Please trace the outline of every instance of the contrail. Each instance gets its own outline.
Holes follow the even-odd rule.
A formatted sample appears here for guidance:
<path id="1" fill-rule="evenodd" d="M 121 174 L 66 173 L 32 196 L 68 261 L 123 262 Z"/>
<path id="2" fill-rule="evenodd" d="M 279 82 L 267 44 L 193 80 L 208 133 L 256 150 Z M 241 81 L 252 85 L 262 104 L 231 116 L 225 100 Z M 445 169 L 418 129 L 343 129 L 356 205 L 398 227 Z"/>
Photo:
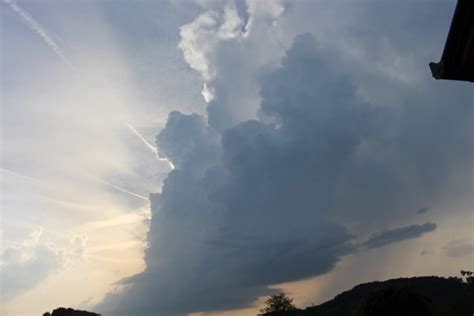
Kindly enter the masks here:
<path id="1" fill-rule="evenodd" d="M 55 187 L 36 178 L 29 176 L 7 169 L 0 167 L 0 173 L 2 173 L 23 180 L 28 183 L 31 183 L 35 185 L 38 185 L 45 188 L 54 190 Z M 92 207 L 78 203 L 57 198 L 48 194 L 40 194 L 41 197 L 50 202 L 54 203 L 68 206 L 69 208 L 84 209 L 88 209 Z"/>
<path id="2" fill-rule="evenodd" d="M 176 168 L 174 165 L 169 159 L 165 158 L 160 158 L 159 155 L 158 149 L 147 141 L 138 131 L 137 129 L 133 127 L 130 123 L 126 124 L 130 131 L 138 137 L 150 151 L 154 153 L 156 157 L 159 161 L 163 161 L 167 163 L 172 170 Z"/>
<path id="3" fill-rule="evenodd" d="M 0 172 L 13 176 L 29 181 L 35 182 L 37 183 L 40 182 L 36 179 L 32 177 L 21 174 L 4 168 L 0 168 Z"/>
<path id="4" fill-rule="evenodd" d="M 117 186 L 113 184 L 103 180 L 98 180 L 104 184 L 109 186 L 117 190 L 125 193 L 130 195 L 144 200 L 149 201 L 149 199 L 148 198 L 133 192 L 127 190 Z"/>
<path id="5" fill-rule="evenodd" d="M 148 142 L 130 123 L 127 123 L 127 126 L 133 134 L 134 134 L 150 149 L 153 153 L 158 154 L 158 152 L 157 148 Z"/>
<path id="6" fill-rule="evenodd" d="M 55 41 L 41 25 L 26 11 L 22 8 L 13 0 L 4 0 L 3 2 L 10 7 L 10 9 L 22 19 L 30 28 L 32 30 L 39 35 L 46 44 L 60 57 L 62 61 L 70 67 L 70 68 L 75 69 L 73 64 L 62 51 L 58 44 Z"/>
<path id="7" fill-rule="evenodd" d="M 13 176 L 32 182 L 41 184 L 41 182 L 35 178 L 18 173 L 4 168 L 0 168 L 0 172 L 3 173 Z M 103 180 L 97 179 L 96 180 L 98 181 L 113 188 L 117 190 L 147 201 L 149 201 L 149 199 L 148 198 L 133 192 L 127 190 L 122 188 Z M 56 200 L 55 201 L 66 203 L 68 203 L 64 201 Z"/>

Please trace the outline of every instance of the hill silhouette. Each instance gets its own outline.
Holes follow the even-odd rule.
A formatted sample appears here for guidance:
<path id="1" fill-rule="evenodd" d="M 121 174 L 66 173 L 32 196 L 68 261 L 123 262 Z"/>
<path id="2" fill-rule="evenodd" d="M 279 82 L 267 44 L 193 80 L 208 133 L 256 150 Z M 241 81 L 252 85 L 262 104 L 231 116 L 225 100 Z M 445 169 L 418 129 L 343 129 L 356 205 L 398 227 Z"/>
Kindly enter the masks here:
<path id="1" fill-rule="evenodd" d="M 463 283 L 462 279 L 453 277 L 447 278 L 430 276 L 426 277 L 401 278 L 384 281 L 371 282 L 358 285 L 353 288 L 338 295 L 331 300 L 317 306 L 312 306 L 300 311 L 297 315 L 339 316 L 362 315 L 419 315 L 454 316 L 472 316 L 474 311 L 474 293 L 472 284 Z"/>

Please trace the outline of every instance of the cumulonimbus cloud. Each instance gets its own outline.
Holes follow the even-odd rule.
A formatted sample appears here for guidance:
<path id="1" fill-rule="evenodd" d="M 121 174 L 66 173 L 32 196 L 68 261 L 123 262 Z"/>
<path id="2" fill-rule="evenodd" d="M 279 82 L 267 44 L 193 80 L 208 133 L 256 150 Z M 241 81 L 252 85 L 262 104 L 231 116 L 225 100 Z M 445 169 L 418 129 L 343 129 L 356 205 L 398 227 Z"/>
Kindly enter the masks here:
<path id="1" fill-rule="evenodd" d="M 311 34 L 297 36 L 278 68 L 261 77 L 259 114 L 268 120 L 247 120 L 229 128 L 217 129 L 201 115 L 172 112 L 165 127 L 156 138 L 156 144 L 177 166 L 165 179 L 161 194 L 150 195 L 152 215 L 145 258 L 147 267 L 144 272 L 123 280 L 124 292 L 107 296 L 99 308 L 117 314 L 146 315 L 152 313 L 160 315 L 178 315 L 200 311 L 222 310 L 249 306 L 260 296 L 272 293 L 271 285 L 299 280 L 329 272 L 342 257 L 359 249 L 345 223 L 353 221 L 368 230 L 367 221 L 373 225 L 400 218 L 411 218 L 416 207 L 444 196 L 447 176 L 472 165 L 469 134 L 472 129 L 472 98 L 464 90 L 418 87 L 415 94 L 409 86 L 397 87 L 404 100 L 397 108 L 379 106 L 365 102 L 357 94 L 356 78 L 361 74 L 345 71 L 336 55 L 318 46 Z M 430 222 L 381 232 L 371 237 L 366 244 L 370 249 L 398 241 L 417 237 L 437 227 Z M 456 125 L 438 125 L 440 117 L 456 121 Z M 457 178 L 456 186 L 466 186 L 470 179 Z M 453 102 L 460 105 L 453 111 Z"/>

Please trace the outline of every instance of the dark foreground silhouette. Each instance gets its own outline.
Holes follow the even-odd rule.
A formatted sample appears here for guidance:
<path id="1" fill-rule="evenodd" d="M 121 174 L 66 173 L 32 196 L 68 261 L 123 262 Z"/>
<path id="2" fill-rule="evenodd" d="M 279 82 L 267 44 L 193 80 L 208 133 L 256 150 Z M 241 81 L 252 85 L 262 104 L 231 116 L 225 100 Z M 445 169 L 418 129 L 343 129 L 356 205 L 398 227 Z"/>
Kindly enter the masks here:
<path id="1" fill-rule="evenodd" d="M 71 308 L 65 308 L 62 307 L 55 309 L 52 313 L 48 312 L 44 313 L 43 316 L 99 316 L 101 315 L 96 313 L 85 311 L 79 310 L 75 310 Z"/>
<path id="2" fill-rule="evenodd" d="M 449 278 L 435 277 L 419 277 L 394 279 L 380 282 L 371 282 L 358 285 L 353 288 L 338 295 L 331 300 L 320 305 L 299 309 L 293 303 L 293 299 L 283 294 L 274 295 L 266 300 L 265 307 L 261 309 L 259 316 L 305 316 L 309 315 L 324 316 L 434 316 L 474 316 L 474 281 L 473 272 L 467 271 L 460 271 L 465 280 L 454 277 Z M 51 313 L 47 312 L 42 316 L 100 316 L 100 314 L 60 307 L 56 309 Z"/>
<path id="3" fill-rule="evenodd" d="M 474 1 L 470 0 L 458 0 L 445 45 L 440 62 L 436 63 L 433 62 L 429 64 L 434 79 L 457 80 L 474 82 Z"/>
<path id="4" fill-rule="evenodd" d="M 259 315 L 270 316 L 304 316 L 308 315 L 329 316 L 393 316 L 397 315 L 436 316 L 474 316 L 474 291 L 472 280 L 468 283 L 459 278 L 423 277 L 393 279 L 381 282 L 372 282 L 358 285 L 352 289 L 338 295 L 333 299 L 320 305 L 299 309 L 294 306 L 291 299 L 282 294 L 276 295 L 267 300 L 266 305 Z"/>

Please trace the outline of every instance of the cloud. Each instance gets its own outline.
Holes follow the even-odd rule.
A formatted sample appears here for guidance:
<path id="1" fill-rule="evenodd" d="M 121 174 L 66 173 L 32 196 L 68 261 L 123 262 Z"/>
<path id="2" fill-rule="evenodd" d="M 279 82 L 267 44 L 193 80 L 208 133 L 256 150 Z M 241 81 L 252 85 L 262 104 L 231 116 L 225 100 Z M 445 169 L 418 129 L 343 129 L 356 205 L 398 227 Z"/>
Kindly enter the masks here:
<path id="1" fill-rule="evenodd" d="M 92 295 L 97 301 L 109 288 L 109 284 L 117 279 L 142 270 L 144 245 L 139 241 L 146 237 L 147 225 L 134 211 L 142 206 L 150 207 L 148 201 L 120 192 L 103 183 L 100 179 L 131 192 L 147 198 L 149 193 L 158 190 L 169 169 L 127 130 L 123 123 L 130 121 L 146 139 L 152 140 L 157 132 L 163 127 L 170 109 L 198 109 L 197 102 L 201 85 L 195 73 L 187 68 L 177 47 L 180 26 L 194 18 L 194 12 L 173 11 L 175 4 L 162 2 L 143 2 L 132 7 L 123 2 L 113 3 L 77 2 L 38 3 L 15 1 L 43 27 L 65 55 L 81 71 L 71 71 L 37 33 L 5 4 L 1 2 L 2 56 L 2 76 L 9 79 L 2 89 L 2 111 L 1 200 L 3 249 L 15 241 L 21 240 L 32 226 L 42 225 L 50 242 L 61 247 L 65 243 L 64 236 L 74 232 L 81 234 L 92 225 L 114 219 L 118 222 L 129 221 L 127 225 L 117 226 L 113 224 L 86 232 L 95 248 L 111 247 L 80 262 L 80 266 L 46 277 L 44 285 L 37 286 L 27 293 L 29 303 L 25 304 L 22 296 L 7 302 L 2 307 L 6 314 L 14 313 L 34 314 L 55 299 L 73 304 Z M 26 178 L 6 172 L 4 168 L 32 177 L 38 181 L 24 181 Z M 84 284 L 75 287 L 74 293 L 64 289 L 79 282 Z M 44 299 L 44 286 L 48 287 L 49 299 Z M 78 278 L 78 275 L 93 275 L 94 279 Z M 187 0 L 186 10 L 193 5 Z"/>
<path id="2" fill-rule="evenodd" d="M 255 118 L 259 100 L 257 77 L 255 70 L 263 66 L 276 65 L 284 54 L 286 47 L 281 43 L 279 31 L 274 28 L 273 22 L 280 18 L 285 11 L 285 7 L 282 1 L 232 1 L 222 5 L 213 5 L 191 22 L 181 27 L 181 38 L 179 46 L 189 66 L 199 72 L 203 80 L 202 94 L 208 105 L 209 124 L 220 132 L 250 118 Z M 275 36 L 266 36 L 269 32 Z"/>
<path id="3" fill-rule="evenodd" d="M 208 127 L 205 118 L 199 114 L 184 115 L 176 111 L 174 111 L 169 114 L 166 127 L 160 133 L 156 138 L 155 142 L 157 147 L 160 148 L 160 155 L 170 160 L 178 168 L 183 169 L 187 169 L 195 171 L 206 170 L 206 168 L 214 163 L 218 153 L 220 136 L 216 131 Z"/>
<path id="4" fill-rule="evenodd" d="M 229 40 L 243 35 L 242 31 L 243 23 L 235 7 L 230 5 L 224 8 L 221 12 L 210 10 L 200 15 L 192 22 L 181 27 L 181 40 L 179 47 L 182 51 L 186 61 L 191 67 L 199 72 L 205 81 L 211 80 L 215 77 L 216 73 L 210 61 L 208 55 L 212 53 L 216 44 L 222 40 Z"/>
<path id="5" fill-rule="evenodd" d="M 474 255 L 474 244 L 470 243 L 463 242 L 462 240 L 453 240 L 443 247 L 446 254 L 450 257 L 459 257 L 470 256 Z"/>
<path id="6" fill-rule="evenodd" d="M 398 228 L 391 229 L 379 232 L 372 235 L 365 243 L 363 244 L 369 248 L 377 248 L 385 246 L 389 244 L 419 237 L 425 233 L 433 231 L 436 229 L 437 225 L 433 223 L 428 222 L 421 225 L 417 224 Z"/>
<path id="7" fill-rule="evenodd" d="M 0 263 L 1 296 L 2 300 L 6 301 L 31 289 L 45 280 L 50 276 L 56 273 L 65 265 L 80 258 L 84 253 L 85 244 L 87 238 L 84 236 L 76 236 L 72 239 L 68 248 L 59 248 L 52 244 L 43 240 L 43 227 L 38 227 L 30 233 L 29 239 L 17 244 L 8 247 L 2 252 Z"/>
<path id="8" fill-rule="evenodd" d="M 426 213 L 431 209 L 428 207 L 421 207 L 423 208 L 419 208 L 416 212 L 418 214 L 422 214 Z"/>
<path id="9" fill-rule="evenodd" d="M 27 259 L 23 259 L 20 251 L 15 248 L 9 248 L 3 253 L 2 258 L 1 272 L 2 278 L 2 299 L 7 300 L 21 293 L 34 287 L 56 271 L 57 271 L 58 267 L 57 253 L 51 248 L 46 245 L 37 245 L 32 251 L 31 257 Z"/>
<path id="10" fill-rule="evenodd" d="M 99 308 L 105 311 L 126 314 L 144 315 L 152 313 L 171 315 L 202 311 L 220 310 L 249 306 L 260 296 L 272 293 L 271 285 L 304 279 L 329 272 L 343 256 L 354 251 L 353 235 L 346 227 L 346 223 L 356 223 L 365 231 L 394 219 L 411 218 L 415 206 L 440 198 L 451 198 L 448 186 L 464 187 L 471 181 L 466 177 L 457 178 L 455 183 L 445 180 L 472 164 L 468 133 L 472 128 L 472 102 L 465 90 L 434 88 L 427 86 L 393 85 L 404 98 L 396 108 L 372 104 L 358 96 L 357 79 L 364 69 L 348 68 L 335 52 L 319 46 L 311 34 L 297 36 L 278 68 L 263 73 L 259 81 L 260 95 L 259 119 L 246 120 L 229 126 L 212 124 L 213 119 L 225 119 L 224 115 L 207 118 L 198 114 L 170 113 L 166 127 L 157 136 L 156 143 L 161 153 L 177 166 L 165 179 L 161 193 L 150 196 L 152 216 L 145 256 L 147 270 L 120 282 L 125 288 L 123 292 L 109 295 Z M 382 247 L 394 242 L 418 237 L 436 228 L 436 224 L 430 222 L 383 231 L 374 235 L 364 244 L 370 248 Z M 386 79 L 384 84 L 391 85 L 393 79 Z M 447 120 L 458 124 L 439 124 Z M 454 111 L 450 104 L 460 105 Z"/>

